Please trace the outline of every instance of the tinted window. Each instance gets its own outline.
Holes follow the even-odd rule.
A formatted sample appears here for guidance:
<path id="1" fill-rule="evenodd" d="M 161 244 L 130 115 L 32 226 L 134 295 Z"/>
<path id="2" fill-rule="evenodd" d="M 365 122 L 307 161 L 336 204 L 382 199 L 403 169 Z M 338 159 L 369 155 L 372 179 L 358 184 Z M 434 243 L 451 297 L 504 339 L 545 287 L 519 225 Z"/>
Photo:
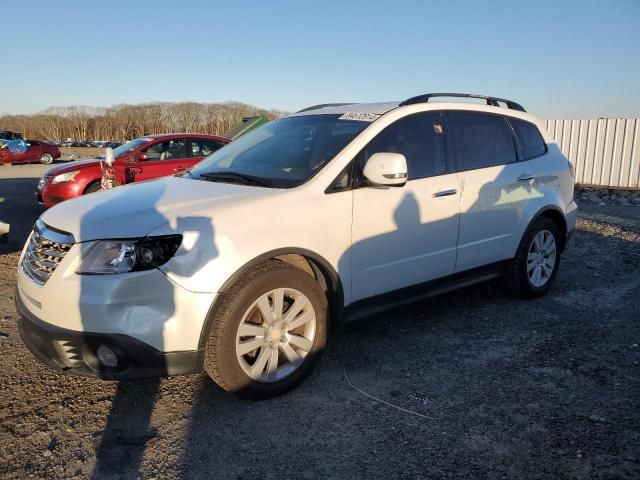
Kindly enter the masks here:
<path id="1" fill-rule="evenodd" d="M 387 152 L 404 154 L 407 162 L 409 180 L 428 177 L 445 173 L 446 169 L 444 137 L 442 133 L 441 115 L 437 113 L 421 113 L 402 118 L 385 129 L 367 145 L 361 158 L 361 167 L 373 153 Z"/>
<path id="2" fill-rule="evenodd" d="M 456 169 L 462 171 L 512 163 L 516 161 L 516 155 L 513 137 L 506 120 L 502 117 L 478 113 L 456 112 L 451 112 L 452 126 L 449 136 L 453 150 Z"/>
<path id="3" fill-rule="evenodd" d="M 525 160 L 542 155 L 546 152 L 546 145 L 537 127 L 530 123 L 513 119 L 509 120 L 512 125 L 521 148 L 523 156 Z"/>
<path id="4" fill-rule="evenodd" d="M 142 150 L 142 153 L 146 153 L 149 161 L 159 161 L 179 159 L 186 158 L 186 147 L 184 139 L 174 139 L 153 144 Z"/>
<path id="5" fill-rule="evenodd" d="M 223 143 L 215 140 L 209 139 L 191 139 L 191 157 L 205 157 L 210 155 L 225 145 Z"/>
<path id="6" fill-rule="evenodd" d="M 124 144 L 119 146 L 113 150 L 114 158 L 120 157 L 126 154 L 145 143 L 153 141 L 153 138 L 144 137 L 138 138 L 130 141 Z"/>

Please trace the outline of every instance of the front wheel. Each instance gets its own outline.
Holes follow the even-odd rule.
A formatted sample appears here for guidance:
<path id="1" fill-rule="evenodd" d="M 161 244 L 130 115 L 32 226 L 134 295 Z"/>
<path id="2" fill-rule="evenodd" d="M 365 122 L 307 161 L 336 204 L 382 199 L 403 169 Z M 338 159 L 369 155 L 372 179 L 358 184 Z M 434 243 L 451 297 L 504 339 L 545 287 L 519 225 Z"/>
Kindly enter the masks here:
<path id="1" fill-rule="evenodd" d="M 307 273 L 281 261 L 272 260 L 252 270 L 230 289 L 213 315 L 211 329 L 206 349 L 204 368 L 211 378 L 225 390 L 242 397 L 256 399 L 267 398 L 282 394 L 298 385 L 310 374 L 326 346 L 327 326 L 327 299 L 317 281 Z"/>
<path id="2" fill-rule="evenodd" d="M 506 273 L 506 286 L 509 291 L 517 296 L 525 298 L 534 298 L 544 295 L 549 291 L 558 272 L 560 260 L 560 233 L 555 223 L 548 218 L 542 217 L 534 221 L 528 228 L 523 236 L 516 255 Z"/>
<path id="3" fill-rule="evenodd" d="M 92 183 L 85 189 L 84 194 L 88 194 L 97 192 L 102 190 L 102 188 L 101 181 L 96 181 Z M 120 185 L 117 181 L 113 180 L 113 186 L 116 187 Z"/>
<path id="4" fill-rule="evenodd" d="M 50 164 L 53 162 L 53 157 L 52 155 L 47 153 L 43 153 L 40 157 L 39 160 L 41 164 L 49 165 Z"/>

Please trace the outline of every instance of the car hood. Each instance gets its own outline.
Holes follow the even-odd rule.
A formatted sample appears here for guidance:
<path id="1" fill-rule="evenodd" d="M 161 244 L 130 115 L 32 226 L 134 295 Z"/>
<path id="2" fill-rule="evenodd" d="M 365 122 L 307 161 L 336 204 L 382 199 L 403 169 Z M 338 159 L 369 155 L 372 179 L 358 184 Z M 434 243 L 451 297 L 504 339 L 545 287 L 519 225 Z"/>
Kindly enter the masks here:
<path id="1" fill-rule="evenodd" d="M 180 177 L 168 177 L 163 179 L 141 182 L 94 193 L 63 202 L 46 211 L 40 218 L 49 226 L 73 234 L 76 242 L 93 240 L 141 237 L 172 220 L 182 216 L 189 216 L 201 211 L 233 204 L 250 199 L 277 194 L 280 190 L 260 187 L 194 180 Z"/>
<path id="2" fill-rule="evenodd" d="M 71 171 L 85 168 L 93 166 L 99 166 L 101 160 L 97 159 L 89 159 L 85 160 L 81 160 L 63 163 L 55 166 L 49 169 L 44 174 L 54 176 L 63 173 Z"/>

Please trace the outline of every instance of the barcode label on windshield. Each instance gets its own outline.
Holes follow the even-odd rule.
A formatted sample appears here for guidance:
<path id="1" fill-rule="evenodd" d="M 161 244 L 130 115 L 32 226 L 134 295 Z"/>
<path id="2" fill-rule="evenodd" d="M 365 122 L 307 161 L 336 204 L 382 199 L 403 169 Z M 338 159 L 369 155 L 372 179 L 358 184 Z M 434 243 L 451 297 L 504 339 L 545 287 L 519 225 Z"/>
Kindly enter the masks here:
<path id="1" fill-rule="evenodd" d="M 381 116 L 379 114 L 369 113 L 354 112 L 350 113 L 346 113 L 339 117 L 340 120 L 354 120 L 359 121 L 372 122 Z"/>

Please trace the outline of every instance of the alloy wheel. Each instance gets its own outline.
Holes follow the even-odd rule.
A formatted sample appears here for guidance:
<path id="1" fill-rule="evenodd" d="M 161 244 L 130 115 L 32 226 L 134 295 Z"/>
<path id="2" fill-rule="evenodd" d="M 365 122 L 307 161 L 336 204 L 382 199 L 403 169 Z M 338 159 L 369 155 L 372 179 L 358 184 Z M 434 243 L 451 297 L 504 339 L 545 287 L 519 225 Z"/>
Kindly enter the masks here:
<path id="1" fill-rule="evenodd" d="M 553 273 L 556 262 L 556 243 L 554 235 L 549 230 L 540 230 L 534 237 L 530 245 L 527 258 L 527 274 L 530 282 L 534 287 L 541 288 L 548 282 Z"/>

